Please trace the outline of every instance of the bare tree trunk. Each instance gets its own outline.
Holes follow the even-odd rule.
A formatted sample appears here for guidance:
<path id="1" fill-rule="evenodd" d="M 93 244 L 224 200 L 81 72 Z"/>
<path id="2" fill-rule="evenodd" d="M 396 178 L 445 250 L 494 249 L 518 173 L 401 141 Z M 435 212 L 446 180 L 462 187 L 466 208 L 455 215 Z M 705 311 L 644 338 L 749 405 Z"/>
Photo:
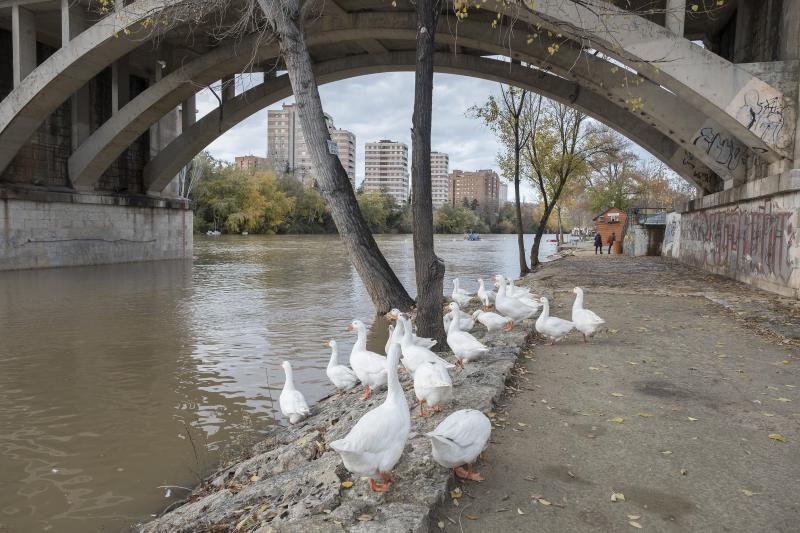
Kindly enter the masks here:
<path id="1" fill-rule="evenodd" d="M 416 58 L 414 111 L 412 121 L 412 198 L 414 255 L 417 291 L 417 323 L 419 336 L 437 339 L 437 348 L 443 349 L 446 345 L 446 337 L 442 319 L 442 299 L 445 268 L 443 261 L 436 256 L 434 248 L 433 217 L 431 183 L 431 141 L 434 39 L 439 12 L 439 3 L 435 0 L 417 0 L 415 5 L 417 20 Z"/>
<path id="2" fill-rule="evenodd" d="M 542 237 L 546 228 L 546 224 L 552 211 L 552 207 L 549 207 L 544 210 L 542 218 L 540 221 L 535 237 L 530 256 L 531 264 L 531 269 L 533 269 L 540 264 L 538 257 Z"/>
<path id="3" fill-rule="evenodd" d="M 557 239 L 559 243 L 559 244 L 563 244 L 563 234 L 562 225 L 561 212 L 561 208 L 560 204 L 556 207 L 558 230 L 557 228 L 558 234 Z"/>
<path id="4" fill-rule="evenodd" d="M 312 68 L 312 63 L 300 25 L 303 15 L 296 0 L 259 0 L 259 4 L 277 37 L 282 57 L 285 62 L 296 102 L 305 140 L 311 155 L 318 186 L 330 209 L 332 218 L 349 255 L 379 314 L 395 308 L 406 310 L 413 306 L 413 301 L 393 271 L 378 247 L 358 206 L 350 181 L 337 156 L 328 151 L 329 132 L 326 125 L 317 85 Z"/>
<path id="5" fill-rule="evenodd" d="M 517 229 L 518 245 L 520 268 L 520 276 L 524 276 L 530 272 L 525 256 L 524 234 L 522 218 L 520 192 L 520 150 L 515 150 L 515 170 L 514 177 L 515 199 L 516 221 Z"/>

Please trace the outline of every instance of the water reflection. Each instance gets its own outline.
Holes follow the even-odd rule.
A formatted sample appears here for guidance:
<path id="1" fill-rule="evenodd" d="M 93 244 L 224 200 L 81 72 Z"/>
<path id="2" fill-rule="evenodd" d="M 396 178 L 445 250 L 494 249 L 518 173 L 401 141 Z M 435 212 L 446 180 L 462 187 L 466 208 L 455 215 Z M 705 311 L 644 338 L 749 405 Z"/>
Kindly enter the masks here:
<path id="1" fill-rule="evenodd" d="M 356 336 L 343 330 L 354 316 L 373 324 L 368 342 L 372 350 L 383 351 L 388 323 L 374 316 L 371 303 L 336 236 L 250 237 L 197 238 L 194 262 L 163 262 L 0 273 L 0 531 L 72 531 L 119 530 L 169 503 L 159 485 L 192 485 L 227 452 L 229 443 L 244 440 L 273 424 L 283 377 L 279 365 L 283 359 L 293 360 L 297 380 L 310 403 L 332 392 L 323 372 L 329 355 L 323 341 L 336 337 L 342 355 L 348 354 Z M 477 290 L 477 275 L 517 275 L 516 242 L 511 236 L 491 236 L 475 243 L 448 236 L 437 238 L 437 250 L 447 264 L 446 290 L 453 276 L 460 276 L 466 289 Z M 378 242 L 404 285 L 413 289 L 411 236 L 384 236 Z"/>

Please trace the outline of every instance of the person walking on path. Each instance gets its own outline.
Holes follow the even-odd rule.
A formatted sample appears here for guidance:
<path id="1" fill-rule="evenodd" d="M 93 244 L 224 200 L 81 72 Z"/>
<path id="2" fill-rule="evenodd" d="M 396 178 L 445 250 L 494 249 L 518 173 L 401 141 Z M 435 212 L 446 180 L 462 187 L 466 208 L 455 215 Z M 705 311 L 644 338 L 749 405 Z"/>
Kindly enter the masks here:
<path id="1" fill-rule="evenodd" d="M 611 236 L 609 237 L 608 244 L 608 254 L 612 254 L 611 253 L 612 246 L 616 240 L 615 232 L 612 232 Z"/>
<path id="2" fill-rule="evenodd" d="M 602 256 L 603 252 L 602 238 L 599 233 L 596 233 L 594 237 L 595 254 L 597 255 L 598 251 Z"/>

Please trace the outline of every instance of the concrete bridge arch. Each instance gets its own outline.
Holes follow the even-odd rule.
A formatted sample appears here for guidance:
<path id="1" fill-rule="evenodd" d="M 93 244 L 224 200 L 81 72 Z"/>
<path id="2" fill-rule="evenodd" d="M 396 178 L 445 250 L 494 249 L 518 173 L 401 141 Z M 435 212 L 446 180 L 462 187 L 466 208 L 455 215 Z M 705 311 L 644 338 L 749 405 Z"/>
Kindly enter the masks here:
<path id="1" fill-rule="evenodd" d="M 517 84 L 573 104 L 630 137 L 675 170 L 703 194 L 686 209 L 710 209 L 736 202 L 789 194 L 800 188 L 797 117 L 800 70 L 800 3 L 783 2 L 782 11 L 764 9 L 743 0 L 729 0 L 710 16 L 692 12 L 685 0 L 544 0 L 511 2 L 490 0 L 458 22 L 448 2 L 438 37 L 437 69 Z M 194 94 L 203 86 L 242 70 L 256 38 L 224 43 L 188 38 L 186 29 L 175 25 L 155 48 L 147 45 L 145 23 L 156 10 L 181 4 L 177 0 L 121 0 L 107 16 L 91 15 L 87 0 L 56 4 L 54 0 L 0 0 L 0 40 L 12 54 L 0 58 L 0 194 L 9 198 L 47 198 L 55 192 L 74 203 L 135 204 L 161 209 L 186 203 L 170 199 L 169 176 L 206 139 L 213 140 L 209 116 L 194 125 Z M 365 73 L 408 69 L 416 28 L 411 5 L 402 0 L 393 9 L 376 0 L 326 0 L 307 26 L 308 41 L 322 80 L 333 80 Z M 280 76 L 237 97 L 229 88 L 223 91 L 222 128 L 227 128 L 287 91 Z M 277 49 L 268 43 L 257 50 L 257 62 L 276 64 Z M 50 51 L 33 53 L 42 44 Z M 650 7 L 641 17 L 636 8 Z M 141 81 L 134 92 L 133 77 Z"/>

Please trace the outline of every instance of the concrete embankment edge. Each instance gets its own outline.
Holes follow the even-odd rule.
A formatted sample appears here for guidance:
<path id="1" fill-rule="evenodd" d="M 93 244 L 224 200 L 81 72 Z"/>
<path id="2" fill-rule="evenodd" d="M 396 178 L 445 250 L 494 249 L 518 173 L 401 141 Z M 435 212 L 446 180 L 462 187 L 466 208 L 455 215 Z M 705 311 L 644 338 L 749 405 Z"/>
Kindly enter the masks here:
<path id="1" fill-rule="evenodd" d="M 327 443 L 344 436 L 361 416 L 384 400 L 385 390 L 367 401 L 358 400 L 359 392 L 352 392 L 340 398 L 329 397 L 312 408 L 313 415 L 297 426 L 276 428 L 253 448 L 249 458 L 221 469 L 193 492 L 187 503 L 138 528 L 144 532 L 247 531 L 270 532 L 336 532 L 341 531 L 370 532 L 428 531 L 429 511 L 446 497 L 452 473 L 432 460 L 430 443 L 424 435 L 455 410 L 468 408 L 489 411 L 504 393 L 507 380 L 524 345 L 532 324 L 515 327 L 511 333 L 486 333 L 482 339 L 491 349 L 487 356 L 454 373 L 455 400 L 440 413 L 432 417 L 420 418 L 413 407 L 416 403 L 411 380 L 406 375 L 401 375 L 412 417 L 411 433 L 402 458 L 394 471 L 396 482 L 389 493 L 372 493 L 364 480 L 354 479 L 344 468 L 338 454 L 327 448 Z M 353 481 L 352 488 L 342 487 L 342 481 Z"/>

